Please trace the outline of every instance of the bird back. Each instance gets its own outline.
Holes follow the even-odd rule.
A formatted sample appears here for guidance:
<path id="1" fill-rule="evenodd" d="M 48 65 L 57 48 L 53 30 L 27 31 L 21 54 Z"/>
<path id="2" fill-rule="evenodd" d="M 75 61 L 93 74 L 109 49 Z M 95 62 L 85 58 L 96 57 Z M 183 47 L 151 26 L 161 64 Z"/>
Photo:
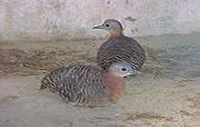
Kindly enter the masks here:
<path id="1" fill-rule="evenodd" d="M 111 38 L 107 41 L 102 44 L 98 51 L 96 61 L 98 66 L 102 67 L 104 69 L 108 69 L 113 62 L 124 61 L 128 62 L 138 70 L 139 70 L 144 63 L 145 59 L 145 52 L 144 50 L 138 42 L 131 38 L 124 36 L 119 36 L 121 37 L 117 37 Z"/>

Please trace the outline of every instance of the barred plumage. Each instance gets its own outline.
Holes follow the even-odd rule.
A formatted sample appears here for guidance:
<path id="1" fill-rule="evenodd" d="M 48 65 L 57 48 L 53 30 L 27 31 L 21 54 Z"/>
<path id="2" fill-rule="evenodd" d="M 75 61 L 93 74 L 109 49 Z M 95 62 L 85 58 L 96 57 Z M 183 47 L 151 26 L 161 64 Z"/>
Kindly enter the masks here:
<path id="1" fill-rule="evenodd" d="M 132 38 L 123 35 L 123 29 L 121 24 L 119 21 L 112 19 L 108 19 L 101 25 L 93 28 L 96 29 L 104 29 L 110 32 L 111 36 L 108 41 L 104 42 L 100 47 L 98 51 L 96 61 L 98 66 L 99 66 L 104 69 L 108 69 L 111 64 L 112 66 L 112 63 L 120 61 L 125 61 L 130 64 L 131 64 L 132 68 L 136 70 L 136 71 L 140 70 L 140 69 L 144 63 L 145 59 L 145 52 L 141 45 L 135 40 Z"/>
<path id="2" fill-rule="evenodd" d="M 122 77 L 124 76 L 124 75 L 129 75 L 130 71 L 131 71 L 129 67 L 126 67 L 126 64 L 122 63 L 118 63 L 120 64 L 113 64 L 110 68 L 109 72 L 108 72 L 97 66 L 87 65 L 73 65 L 66 67 L 59 68 L 46 75 L 42 80 L 41 83 L 41 89 L 48 88 L 50 91 L 58 93 L 63 98 L 77 105 L 90 106 L 105 106 L 113 103 L 119 98 L 122 93 L 124 89 L 124 85 Z M 123 67 L 124 69 L 124 64 L 127 70 L 123 75 L 120 75 L 122 70 Z"/>

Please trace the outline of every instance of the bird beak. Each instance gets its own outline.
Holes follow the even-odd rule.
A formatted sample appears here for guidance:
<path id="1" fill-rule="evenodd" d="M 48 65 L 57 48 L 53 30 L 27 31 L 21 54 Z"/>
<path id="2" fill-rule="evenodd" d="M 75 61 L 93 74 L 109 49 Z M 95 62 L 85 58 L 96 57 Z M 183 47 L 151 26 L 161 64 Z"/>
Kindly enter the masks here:
<path id="1" fill-rule="evenodd" d="M 141 75 L 142 73 L 142 72 L 135 70 L 129 75 L 132 76 Z"/>
<path id="2" fill-rule="evenodd" d="M 93 27 L 93 29 L 103 29 L 105 27 L 102 25 L 98 26 Z"/>
<path id="3" fill-rule="evenodd" d="M 142 74 L 142 72 L 135 70 L 134 73 L 136 74 L 140 74 L 138 75 Z"/>
<path id="4" fill-rule="evenodd" d="M 142 72 L 135 70 L 134 71 L 134 72 L 126 76 L 123 77 L 126 78 L 135 77 L 133 76 L 144 74 Z"/>

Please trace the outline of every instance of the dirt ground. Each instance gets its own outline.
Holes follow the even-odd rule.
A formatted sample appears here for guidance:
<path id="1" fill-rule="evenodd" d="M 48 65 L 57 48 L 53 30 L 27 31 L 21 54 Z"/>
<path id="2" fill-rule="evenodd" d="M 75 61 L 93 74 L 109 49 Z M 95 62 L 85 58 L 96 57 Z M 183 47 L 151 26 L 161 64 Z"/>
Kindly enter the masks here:
<path id="1" fill-rule="evenodd" d="M 182 35 L 165 35 L 153 37 L 140 37 L 136 38 L 145 48 L 148 56 L 145 64 L 142 69 L 142 74 L 126 79 L 126 91 L 119 101 L 115 104 L 105 107 L 88 108 L 78 107 L 73 107 L 70 103 L 66 104 L 60 97 L 47 91 L 39 91 L 40 81 L 43 76 L 48 72 L 58 67 L 76 63 L 89 64 L 94 64 L 96 52 L 103 40 L 64 41 L 42 42 L 1 42 L 0 47 L 0 127 L 200 127 L 200 51 L 200 33 L 193 33 Z"/>

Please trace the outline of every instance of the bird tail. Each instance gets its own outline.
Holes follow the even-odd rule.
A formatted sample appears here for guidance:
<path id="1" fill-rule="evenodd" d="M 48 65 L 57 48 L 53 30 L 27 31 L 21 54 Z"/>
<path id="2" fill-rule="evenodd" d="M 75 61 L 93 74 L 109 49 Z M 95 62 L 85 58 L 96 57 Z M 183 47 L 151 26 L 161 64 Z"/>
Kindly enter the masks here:
<path id="1" fill-rule="evenodd" d="M 46 75 L 41 81 L 40 91 L 41 90 L 47 88 L 48 82 L 47 78 L 46 80 Z"/>
<path id="2" fill-rule="evenodd" d="M 57 69 L 56 69 L 48 74 L 44 77 L 43 78 L 41 81 L 41 84 L 40 89 L 44 89 L 48 87 L 52 92 L 56 91 L 54 90 L 57 89 L 60 81 L 62 81 L 66 76 L 70 68 L 71 67 L 62 67 Z"/>

